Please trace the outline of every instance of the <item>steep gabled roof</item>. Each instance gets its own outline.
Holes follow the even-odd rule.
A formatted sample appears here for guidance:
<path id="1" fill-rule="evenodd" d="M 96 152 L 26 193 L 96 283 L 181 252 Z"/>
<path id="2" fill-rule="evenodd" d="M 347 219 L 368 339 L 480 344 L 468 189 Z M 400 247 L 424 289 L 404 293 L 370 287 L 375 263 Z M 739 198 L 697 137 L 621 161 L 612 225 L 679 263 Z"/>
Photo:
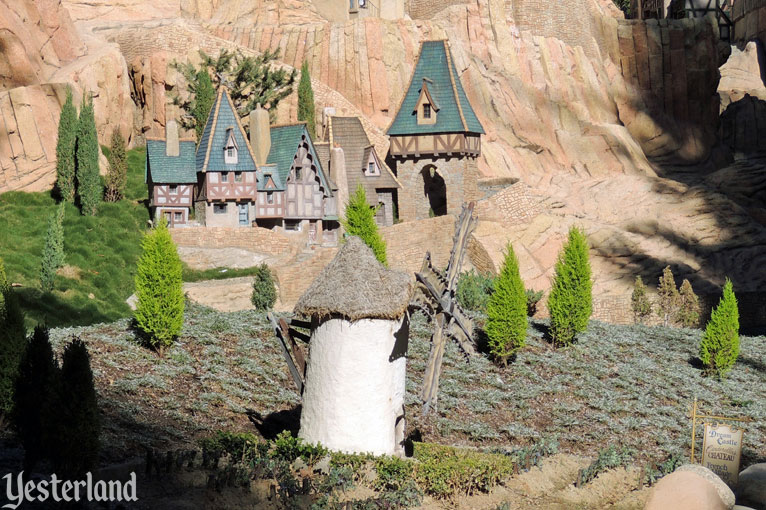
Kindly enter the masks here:
<path id="1" fill-rule="evenodd" d="M 270 127 L 271 148 L 265 164 L 274 165 L 283 190 L 286 183 L 296 154 L 304 135 L 308 141 L 309 151 L 317 167 L 321 183 L 328 195 L 332 195 L 332 188 L 329 179 L 326 175 L 304 122 L 287 125 Z"/>
<path id="2" fill-rule="evenodd" d="M 180 139 L 179 144 L 179 156 L 167 156 L 165 139 L 147 138 L 146 143 L 147 154 L 145 168 L 145 182 L 151 177 L 153 183 L 170 184 L 197 183 L 197 174 L 195 166 L 195 154 L 196 144 L 195 140 Z"/>
<path id="3" fill-rule="evenodd" d="M 275 164 L 261 164 L 257 173 L 257 187 L 258 191 L 283 191 L 285 188 L 285 183 L 281 180 Z M 273 183 L 275 188 L 266 187 L 270 178 Z"/>
<path id="4" fill-rule="evenodd" d="M 232 101 L 225 87 L 221 86 L 218 90 L 217 96 L 202 134 L 196 154 L 196 168 L 198 172 L 217 171 L 256 171 L 256 166 L 254 153 L 244 130 Z M 232 130 L 238 148 L 238 161 L 235 165 L 225 163 L 223 150 L 228 140 L 227 133 L 228 128 Z"/>
<path id="5" fill-rule="evenodd" d="M 394 120 L 386 133 L 391 136 L 442 133 L 466 132 L 480 134 L 485 133 L 470 104 L 464 91 L 452 59 L 451 52 L 445 40 L 425 41 L 421 44 L 419 56 L 409 86 Z M 435 124 L 417 124 L 416 106 L 425 79 L 427 84 L 428 93 L 439 109 Z"/>

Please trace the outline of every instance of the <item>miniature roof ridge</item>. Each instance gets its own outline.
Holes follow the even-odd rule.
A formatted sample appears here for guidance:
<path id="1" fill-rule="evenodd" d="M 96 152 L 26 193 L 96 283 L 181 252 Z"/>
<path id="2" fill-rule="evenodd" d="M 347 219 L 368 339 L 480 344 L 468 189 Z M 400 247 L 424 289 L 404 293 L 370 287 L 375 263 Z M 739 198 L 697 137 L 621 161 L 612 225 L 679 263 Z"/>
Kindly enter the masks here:
<path id="1" fill-rule="evenodd" d="M 397 319 L 403 316 L 409 304 L 414 287 L 413 278 L 408 274 L 386 268 L 378 261 L 370 248 L 359 238 L 354 236 L 348 239 L 330 263 L 326 266 L 296 303 L 294 313 L 321 318 L 342 317 L 352 321 L 364 319 Z"/>
<path id="2" fill-rule="evenodd" d="M 157 141 L 166 142 L 166 137 L 152 136 L 145 136 L 144 139 L 145 140 Z M 179 138 L 178 141 L 181 142 L 195 142 L 196 144 L 196 138 L 186 137 L 182 138 Z"/>

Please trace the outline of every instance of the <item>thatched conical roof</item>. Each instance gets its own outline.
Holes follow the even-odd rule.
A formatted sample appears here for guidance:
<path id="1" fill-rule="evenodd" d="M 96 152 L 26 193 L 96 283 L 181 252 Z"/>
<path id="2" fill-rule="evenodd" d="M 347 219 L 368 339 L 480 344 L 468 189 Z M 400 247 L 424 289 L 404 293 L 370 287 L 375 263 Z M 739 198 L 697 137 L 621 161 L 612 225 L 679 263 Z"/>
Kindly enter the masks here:
<path id="1" fill-rule="evenodd" d="M 414 286 L 414 278 L 404 273 L 387 269 L 376 259 L 371 249 L 359 237 L 350 237 L 331 262 L 323 270 L 297 302 L 294 310 L 296 314 L 321 317 L 342 316 L 350 320 L 357 320 L 366 318 L 377 319 L 397 319 L 403 315 L 409 303 Z"/>

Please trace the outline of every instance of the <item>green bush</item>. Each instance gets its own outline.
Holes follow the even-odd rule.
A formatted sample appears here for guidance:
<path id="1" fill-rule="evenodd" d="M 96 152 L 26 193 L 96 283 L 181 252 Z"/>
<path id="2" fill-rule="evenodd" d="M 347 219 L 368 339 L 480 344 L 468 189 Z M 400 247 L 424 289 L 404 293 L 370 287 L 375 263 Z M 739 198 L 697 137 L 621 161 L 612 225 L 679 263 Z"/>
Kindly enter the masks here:
<path id="1" fill-rule="evenodd" d="M 658 293 L 657 314 L 662 318 L 664 327 L 670 327 L 671 321 L 677 314 L 679 300 L 679 296 L 670 266 L 666 266 L 659 280 Z"/>
<path id="2" fill-rule="evenodd" d="M 651 314 L 652 308 L 647 293 L 647 289 L 640 275 L 637 275 L 634 284 L 634 289 L 631 298 L 631 307 L 634 317 L 634 322 L 642 324 L 646 318 Z"/>
<path id="3" fill-rule="evenodd" d="M 0 416 L 6 415 L 11 409 L 13 405 L 14 385 L 19 368 L 19 364 L 26 348 L 27 341 L 24 323 L 24 316 L 17 295 L 7 280 L 3 260 L 0 258 L 0 346 L 2 346 L 2 356 L 0 356 Z"/>
<path id="4" fill-rule="evenodd" d="M 680 288 L 678 299 L 678 308 L 676 314 L 676 320 L 684 327 L 690 328 L 699 325 L 700 308 L 698 296 L 694 292 L 690 282 L 686 279 L 684 279 Z"/>
<path id="5" fill-rule="evenodd" d="M 56 472 L 72 479 L 81 479 L 88 471 L 94 471 L 98 464 L 98 456 L 100 448 L 100 416 L 90 363 L 90 356 L 84 343 L 78 338 L 74 338 L 64 349 L 60 374 L 60 383 L 56 387 L 58 408 L 53 429 L 55 433 L 55 444 L 52 450 L 52 460 Z"/>
<path id="6" fill-rule="evenodd" d="M 306 122 L 307 129 L 313 140 L 316 138 L 315 129 L 316 124 L 315 117 L 315 108 L 314 97 L 308 65 L 308 61 L 304 60 L 301 69 L 301 76 L 298 88 L 298 120 Z"/>
<path id="7" fill-rule="evenodd" d="M 739 318 L 738 305 L 731 281 L 727 277 L 723 290 L 723 295 L 718 305 L 713 311 L 702 338 L 700 349 L 700 358 L 705 367 L 707 373 L 713 374 L 720 378 L 724 377 L 733 366 L 739 354 Z"/>
<path id="8" fill-rule="evenodd" d="M 255 306 L 256 310 L 263 311 L 271 310 L 276 302 L 277 298 L 277 293 L 273 273 L 267 265 L 264 263 L 258 266 L 255 276 L 254 274 L 253 289 L 251 299 L 252 304 Z"/>
<path id="9" fill-rule="evenodd" d="M 274 443 L 273 457 L 286 461 L 291 463 L 300 457 L 309 465 L 313 465 L 324 456 L 328 454 L 327 450 L 319 444 L 315 445 L 305 444 L 301 438 L 295 437 L 288 431 L 283 431 L 275 438 Z"/>
<path id="10" fill-rule="evenodd" d="M 487 302 L 494 289 L 495 277 L 488 273 L 480 273 L 471 268 L 470 272 L 461 273 L 458 279 L 456 293 L 458 302 L 463 309 L 482 312 L 486 311 Z"/>
<path id="11" fill-rule="evenodd" d="M 87 101 L 84 95 L 77 126 L 76 159 L 76 171 L 77 193 L 79 197 L 82 214 L 92 216 L 96 214 L 102 195 L 102 189 L 99 171 L 99 150 L 92 98 L 88 96 Z"/>
<path id="12" fill-rule="evenodd" d="M 596 460 L 591 463 L 588 467 L 579 471 L 576 486 L 579 487 L 586 484 L 594 479 L 600 474 L 608 470 L 620 467 L 626 467 L 630 465 L 635 454 L 632 450 L 624 447 L 620 449 L 613 445 L 611 445 L 599 452 Z"/>
<path id="13" fill-rule="evenodd" d="M 375 459 L 375 467 L 378 477 L 375 482 L 375 489 L 383 491 L 396 491 L 406 486 L 413 476 L 413 462 L 396 457 L 388 456 L 382 456 Z"/>
<path id="14" fill-rule="evenodd" d="M 526 294 L 527 308 L 527 316 L 531 317 L 535 315 L 537 311 L 537 305 L 544 295 L 544 291 L 541 290 L 537 291 L 533 289 L 526 289 L 525 294 Z"/>
<path id="15" fill-rule="evenodd" d="M 66 91 L 66 99 L 60 114 L 56 152 L 56 168 L 57 174 L 56 187 L 61 197 L 65 202 L 74 203 L 75 191 L 75 152 L 78 120 L 77 113 L 73 100 L 71 87 L 67 84 Z"/>
<path id="16" fill-rule="evenodd" d="M 189 85 L 191 90 L 194 85 L 193 96 L 190 106 L 191 115 L 194 120 L 194 127 L 198 144 L 201 139 L 209 115 L 216 98 L 216 92 L 209 74 L 206 69 L 199 69 L 196 73 L 196 83 Z"/>
<path id="17" fill-rule="evenodd" d="M 490 351 L 493 356 L 505 365 L 508 359 L 526 344 L 527 322 L 527 298 L 519 270 L 518 261 L 514 252 L 512 245 L 508 243 L 500 274 L 495 281 L 494 290 L 487 303 L 487 321 L 486 330 L 489 340 Z"/>
<path id="18" fill-rule="evenodd" d="M 42 257 L 40 275 L 41 289 L 45 292 L 51 292 L 54 287 L 54 280 L 56 272 L 65 263 L 64 246 L 64 237 L 63 224 L 65 209 L 65 203 L 61 202 L 57 207 L 55 211 L 50 215 Z"/>
<path id="19" fill-rule="evenodd" d="M 165 222 L 161 220 L 158 225 L 144 236 L 141 244 L 143 252 L 138 262 L 135 283 L 137 302 L 135 317 L 136 324 L 149 346 L 163 352 L 180 332 L 183 324 L 184 298 L 182 283 L 182 265 L 176 249 Z"/>
<path id="20" fill-rule="evenodd" d="M 591 270 L 588 255 L 588 245 L 584 231 L 573 226 L 569 232 L 568 240 L 561 252 L 555 267 L 555 273 L 553 285 L 548 298 L 548 306 L 550 314 L 551 335 L 555 344 L 564 346 L 572 344 L 577 334 L 585 330 L 592 311 L 592 293 Z"/>
<path id="21" fill-rule="evenodd" d="M 108 159 L 109 163 L 109 167 L 106 179 L 105 201 L 110 202 L 117 202 L 123 199 L 127 182 L 127 165 L 125 141 L 120 133 L 119 129 L 114 129 L 112 136 Z"/>
<path id="22" fill-rule="evenodd" d="M 369 206 L 364 188 L 359 184 L 356 191 L 350 198 L 345 210 L 346 218 L 342 222 L 344 228 L 349 236 L 358 236 L 370 247 L 378 260 L 387 267 L 386 244 L 380 235 L 375 220 L 375 209 Z"/>
<path id="23" fill-rule="evenodd" d="M 58 387 L 60 379 L 59 369 L 54 357 L 47 328 L 38 325 L 27 345 L 20 364 L 15 386 L 15 392 L 12 419 L 14 426 L 25 451 L 24 463 L 25 469 L 30 469 L 40 461 L 49 457 L 56 442 L 56 426 L 59 422 L 59 406 L 54 400 L 55 396 L 54 391 Z"/>

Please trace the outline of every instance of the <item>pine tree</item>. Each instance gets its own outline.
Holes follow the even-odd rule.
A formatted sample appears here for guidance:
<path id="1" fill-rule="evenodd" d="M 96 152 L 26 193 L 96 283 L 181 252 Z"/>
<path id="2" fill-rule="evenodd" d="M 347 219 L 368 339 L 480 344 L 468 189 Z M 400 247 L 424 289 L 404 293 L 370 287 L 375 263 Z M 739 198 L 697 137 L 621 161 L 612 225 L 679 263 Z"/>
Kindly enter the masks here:
<path id="1" fill-rule="evenodd" d="M 263 311 L 271 310 L 276 302 L 277 298 L 277 293 L 273 273 L 267 265 L 264 263 L 257 268 L 253 283 L 253 289 L 251 297 L 251 303 L 255 306 L 256 310 Z"/>
<path id="2" fill-rule="evenodd" d="M 569 232 L 568 240 L 560 253 L 555 269 L 554 282 L 548 298 L 551 326 L 551 335 L 555 344 L 567 346 L 573 342 L 577 334 L 585 330 L 592 311 L 592 293 L 591 270 L 588 255 L 588 246 L 584 231 L 572 226 Z"/>
<path id="3" fill-rule="evenodd" d="M 182 265 L 175 245 L 168 230 L 166 222 L 162 219 L 156 227 L 145 235 L 142 244 L 143 251 L 138 263 L 137 272 L 135 277 L 136 293 L 138 300 L 135 318 L 138 328 L 143 334 L 148 344 L 162 353 L 165 347 L 171 345 L 175 337 L 179 334 L 183 324 L 184 300 L 182 285 Z"/>
<path id="4" fill-rule="evenodd" d="M 55 393 L 59 380 L 59 372 L 49 340 L 48 329 L 38 325 L 28 343 L 19 367 L 18 376 L 15 382 L 15 396 L 12 416 L 14 425 L 25 451 L 24 465 L 26 470 L 33 467 L 36 463 L 48 457 L 55 442 L 55 429 L 60 417 L 58 403 L 54 401 Z"/>
<path id="5" fill-rule="evenodd" d="M 710 320 L 707 324 L 700 346 L 700 358 L 708 373 L 715 375 L 722 379 L 735 363 L 739 353 L 739 318 L 738 305 L 731 281 L 727 277 L 723 290 L 723 295 L 718 305 L 712 312 Z"/>
<path id="6" fill-rule="evenodd" d="M 40 277 L 42 292 L 51 292 L 54 287 L 54 280 L 56 272 L 65 263 L 63 222 L 65 209 L 64 210 L 65 203 L 63 202 L 58 205 L 56 209 L 49 218 L 48 227 L 42 258 Z"/>
<path id="7" fill-rule="evenodd" d="M 74 338 L 66 347 L 63 354 L 60 375 L 60 383 L 57 387 L 58 419 L 55 428 L 55 445 L 52 451 L 54 471 L 72 479 L 80 479 L 88 472 L 97 467 L 100 444 L 100 419 L 97 400 L 90 363 L 90 357 L 84 343 L 78 338 Z"/>
<path id="8" fill-rule="evenodd" d="M 8 281 L 2 259 L 0 259 L 0 345 L 2 349 L 0 357 L 0 416 L 8 413 L 12 407 L 14 390 L 14 382 L 18 372 L 20 361 L 26 346 L 26 331 L 24 325 L 24 315 L 17 296 Z"/>
<path id="9" fill-rule="evenodd" d="M 375 220 L 375 209 L 370 207 L 367 201 L 365 190 L 360 183 L 355 192 L 350 198 L 346 208 L 346 218 L 342 222 L 344 228 L 349 236 L 358 236 L 370 247 L 378 260 L 387 267 L 386 244 L 380 235 Z"/>
<path id="10" fill-rule="evenodd" d="M 198 143 L 199 143 L 211 109 L 216 99 L 216 92 L 209 74 L 206 69 L 201 69 L 196 72 L 196 79 L 193 99 L 190 106 Z"/>
<path id="11" fill-rule="evenodd" d="M 117 202 L 122 200 L 127 182 L 126 144 L 119 130 L 115 129 L 112 135 L 108 161 L 109 161 L 109 167 L 106 179 L 106 184 L 105 201 L 110 202 Z"/>
<path id="12" fill-rule="evenodd" d="M 509 358 L 525 345 L 527 328 L 527 298 L 524 285 L 521 279 L 518 261 L 511 244 L 508 243 L 502 268 L 500 274 L 494 283 L 494 291 L 490 297 L 487 306 L 487 319 L 486 332 L 489 338 L 489 344 L 492 355 L 506 365 Z"/>
<path id="13" fill-rule="evenodd" d="M 697 326 L 699 321 L 700 309 L 698 296 L 694 292 L 690 282 L 686 279 L 684 279 L 680 288 L 679 297 L 679 304 L 676 319 L 683 327 L 691 328 Z"/>
<path id="14" fill-rule="evenodd" d="M 60 114 L 56 152 L 57 161 L 56 166 L 57 174 L 56 187 L 63 200 L 70 203 L 74 203 L 75 193 L 75 150 L 78 122 L 76 109 L 73 103 L 71 86 L 66 87 L 66 99 Z"/>
<path id="15" fill-rule="evenodd" d="M 666 266 L 659 280 L 658 295 L 658 306 L 657 313 L 663 320 L 663 327 L 669 327 L 671 320 L 677 313 L 678 301 L 679 297 L 678 292 L 670 266 Z"/>
<path id="16" fill-rule="evenodd" d="M 634 316 L 634 322 L 643 324 L 644 320 L 651 314 L 652 308 L 647 293 L 647 289 L 640 275 L 638 275 L 635 280 L 633 292 L 631 298 L 631 306 Z"/>
<path id="17" fill-rule="evenodd" d="M 315 110 L 314 95 L 308 65 L 308 61 L 304 60 L 301 70 L 301 76 L 298 88 L 298 120 L 306 122 L 308 130 L 313 140 L 316 138 L 315 129 L 316 124 L 315 117 Z"/>
<path id="18" fill-rule="evenodd" d="M 92 97 L 84 98 L 79 117 L 77 128 L 76 161 L 77 192 L 80 200 L 81 211 L 83 215 L 95 215 L 102 195 L 102 188 L 99 173 L 99 150 L 92 99 Z"/>

